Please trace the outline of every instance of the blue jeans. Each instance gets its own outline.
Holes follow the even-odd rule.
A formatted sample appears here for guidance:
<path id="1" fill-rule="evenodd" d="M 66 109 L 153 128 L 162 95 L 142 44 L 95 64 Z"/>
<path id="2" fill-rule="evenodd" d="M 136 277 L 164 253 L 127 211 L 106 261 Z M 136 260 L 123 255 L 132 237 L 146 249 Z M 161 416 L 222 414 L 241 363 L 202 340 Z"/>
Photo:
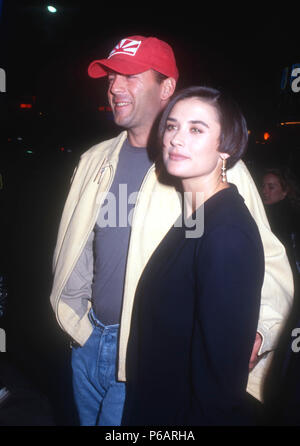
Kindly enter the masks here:
<path id="1" fill-rule="evenodd" d="M 117 366 L 117 353 L 119 325 L 114 325 L 104 326 L 95 316 L 92 309 L 89 314 L 90 319 L 93 326 L 93 332 L 83 347 L 78 346 L 72 348 L 73 389 L 75 402 L 80 420 L 80 425 L 87 426 L 119 426 L 121 422 L 125 397 L 125 383 L 116 381 Z"/>

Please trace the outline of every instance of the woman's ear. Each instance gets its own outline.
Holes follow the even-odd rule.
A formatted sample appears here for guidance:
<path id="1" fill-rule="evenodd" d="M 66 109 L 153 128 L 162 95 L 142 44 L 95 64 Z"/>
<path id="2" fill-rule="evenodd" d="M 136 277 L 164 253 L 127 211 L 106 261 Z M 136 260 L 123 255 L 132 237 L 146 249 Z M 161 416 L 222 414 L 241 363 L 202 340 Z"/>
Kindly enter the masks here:
<path id="1" fill-rule="evenodd" d="M 163 81 L 161 85 L 161 100 L 165 101 L 169 100 L 174 93 L 176 86 L 176 82 L 174 78 L 170 77 L 169 77 Z"/>

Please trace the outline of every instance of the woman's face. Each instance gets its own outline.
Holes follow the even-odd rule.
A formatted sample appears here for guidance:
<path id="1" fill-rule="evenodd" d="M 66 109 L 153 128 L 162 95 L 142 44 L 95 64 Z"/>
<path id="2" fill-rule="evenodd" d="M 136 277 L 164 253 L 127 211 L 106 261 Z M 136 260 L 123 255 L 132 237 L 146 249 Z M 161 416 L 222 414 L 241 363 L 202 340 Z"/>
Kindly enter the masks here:
<path id="1" fill-rule="evenodd" d="M 280 183 L 279 178 L 275 175 L 271 173 L 265 175 L 263 179 L 262 192 L 263 200 L 264 204 L 272 204 L 282 200 L 286 197 L 287 193 L 282 187 Z"/>
<path id="2" fill-rule="evenodd" d="M 229 155 L 218 152 L 220 133 L 220 125 L 217 112 L 213 106 L 197 98 L 189 98 L 181 101 L 177 102 L 171 111 L 167 120 L 163 140 L 163 158 L 168 173 L 182 179 L 187 179 L 207 176 L 216 174 L 220 176 L 222 162 L 221 155 L 224 159 Z"/>

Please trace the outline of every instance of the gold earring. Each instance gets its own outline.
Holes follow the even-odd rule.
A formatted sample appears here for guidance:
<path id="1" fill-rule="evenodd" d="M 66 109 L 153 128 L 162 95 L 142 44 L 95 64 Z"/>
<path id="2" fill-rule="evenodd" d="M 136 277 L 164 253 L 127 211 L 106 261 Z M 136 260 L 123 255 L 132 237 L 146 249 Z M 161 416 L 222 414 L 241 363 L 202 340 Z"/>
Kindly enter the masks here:
<path id="1" fill-rule="evenodd" d="M 226 169 L 226 159 L 222 159 L 222 169 L 221 167 L 222 171 L 221 175 L 222 177 L 222 181 L 223 183 L 227 182 Z"/>

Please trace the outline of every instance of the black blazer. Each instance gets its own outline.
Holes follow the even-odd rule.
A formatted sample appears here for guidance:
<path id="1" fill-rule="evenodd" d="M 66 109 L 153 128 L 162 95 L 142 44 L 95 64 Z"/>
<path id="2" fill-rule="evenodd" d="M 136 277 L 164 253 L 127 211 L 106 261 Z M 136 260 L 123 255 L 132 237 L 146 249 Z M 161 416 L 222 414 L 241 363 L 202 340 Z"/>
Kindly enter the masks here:
<path id="1" fill-rule="evenodd" d="M 151 257 L 139 281 L 135 298 L 126 360 L 127 392 L 123 415 L 122 425 L 166 426 L 195 425 L 230 425 L 249 424 L 249 419 L 245 400 L 249 361 L 255 338 L 259 314 L 261 290 L 264 273 L 264 257 L 262 244 L 257 227 L 235 186 L 219 192 L 204 203 L 204 232 L 201 238 L 186 238 L 187 226 L 172 227 Z"/>

